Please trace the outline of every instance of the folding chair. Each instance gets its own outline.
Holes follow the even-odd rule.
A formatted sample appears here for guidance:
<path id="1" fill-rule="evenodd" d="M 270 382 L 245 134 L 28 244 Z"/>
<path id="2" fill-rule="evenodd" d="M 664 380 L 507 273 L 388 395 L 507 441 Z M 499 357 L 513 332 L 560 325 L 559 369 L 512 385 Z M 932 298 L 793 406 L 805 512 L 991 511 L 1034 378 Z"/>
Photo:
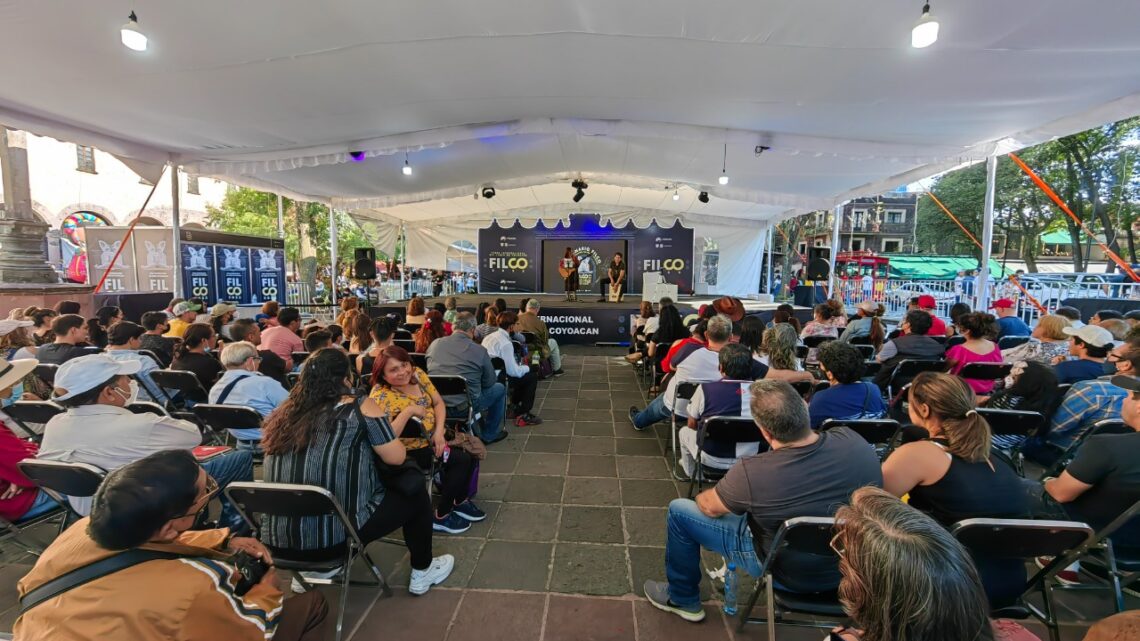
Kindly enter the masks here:
<path id="1" fill-rule="evenodd" d="M 445 401 L 447 412 L 446 422 L 454 426 L 461 424 L 465 431 L 472 431 L 474 425 L 480 414 L 476 407 L 476 399 L 471 398 L 466 381 L 462 376 L 434 374 L 428 377 L 440 395 Z M 455 397 L 461 397 L 467 400 L 457 403 L 453 402 Z"/>
<path id="2" fill-rule="evenodd" d="M 1113 592 L 1115 613 L 1123 612 L 1125 607 L 1122 587 L 1140 579 L 1140 556 L 1128 555 L 1123 557 L 1116 549 L 1111 537 L 1122 527 L 1140 519 L 1140 501 L 1136 501 L 1132 506 L 1095 534 L 1092 540 L 1078 553 L 1069 555 L 1059 561 L 1062 568 L 1080 559 L 1082 574 L 1095 579 L 1099 584 L 1056 585 L 1053 589 L 1074 590 L 1108 589 Z M 1089 571 L 1089 565 L 1103 569 L 1105 573 L 1103 577 Z"/>
<path id="3" fill-rule="evenodd" d="M 298 382 L 300 377 L 300 373 L 296 372 L 290 372 L 286 373 L 286 377 L 287 387 L 291 389 Z"/>
<path id="4" fill-rule="evenodd" d="M 776 623 L 797 626 L 829 629 L 840 625 L 847 617 L 834 590 L 825 593 L 807 594 L 784 591 L 775 587 L 772 571 L 773 565 L 782 550 L 787 549 L 831 559 L 838 565 L 838 559 L 830 544 L 834 534 L 835 521 L 833 517 L 796 517 L 785 521 L 770 542 L 769 552 L 765 555 L 758 543 L 760 539 L 754 534 L 753 538 L 758 558 L 763 558 L 762 568 L 763 574 L 758 580 L 756 588 L 745 607 L 741 611 L 737 631 L 741 633 L 748 622 L 766 623 L 769 641 L 776 641 Z M 763 590 L 766 596 L 766 609 L 765 618 L 752 618 L 751 614 Z M 785 620 L 784 613 L 799 613 L 830 618 L 825 621 L 813 619 L 809 621 Z M 755 534 L 758 530 L 752 517 L 748 516 L 749 526 Z"/>
<path id="5" fill-rule="evenodd" d="M 406 329 L 397 329 L 393 334 L 393 338 L 396 340 L 413 340 L 413 333 Z"/>
<path id="6" fill-rule="evenodd" d="M 899 445 L 901 426 L 899 422 L 888 418 L 882 419 L 869 419 L 843 420 L 827 419 L 820 425 L 820 432 L 843 426 L 849 428 L 874 447 L 881 462 Z"/>
<path id="7" fill-rule="evenodd" d="M 62 534 L 73 516 L 76 520 L 84 516 L 75 511 L 66 497 L 86 498 L 94 495 L 106 474 L 104 470 L 90 464 L 37 459 L 25 459 L 16 465 L 25 476 L 59 503 L 63 510 L 58 532 Z"/>
<path id="8" fill-rule="evenodd" d="M 204 402 L 208 397 L 208 391 L 204 389 L 196 375 L 189 371 L 166 369 L 150 371 L 151 380 L 159 387 L 165 397 L 166 406 L 168 410 L 181 409 L 176 399 L 170 396 L 167 390 L 175 390 L 179 393 L 183 405 L 188 400 L 200 399 Z"/>
<path id="9" fill-rule="evenodd" d="M 1058 459 L 1048 469 L 1043 476 L 1049 476 L 1058 477 L 1063 470 L 1075 457 L 1078 450 L 1085 441 L 1092 436 L 1100 434 L 1126 434 L 1132 431 L 1121 419 L 1106 419 L 1097 422 L 1079 434 L 1069 446 L 1062 451 Z M 1057 446 L 1049 445 L 1055 449 L 1061 449 Z"/>
<path id="10" fill-rule="evenodd" d="M 1037 434 L 1045 425 L 1045 418 L 1041 413 L 1027 411 L 984 408 L 977 408 L 977 413 L 986 419 L 994 436 L 1016 436 L 1021 437 L 1021 442 L 1011 448 L 1003 448 L 1003 452 L 1007 454 L 1015 470 L 1019 475 L 1024 476 L 1024 457 L 1022 453 L 1026 439 Z"/>
<path id="11" fill-rule="evenodd" d="M 998 339 L 998 346 L 1000 350 L 1008 350 L 1026 343 L 1030 340 L 1031 336 L 1005 336 Z"/>
<path id="12" fill-rule="evenodd" d="M 260 529 L 262 522 L 255 517 L 267 515 L 287 519 L 318 518 L 331 519 L 340 523 L 346 534 L 346 550 L 343 557 L 321 562 L 291 560 L 278 553 L 274 554 L 274 563 L 277 568 L 288 571 L 309 591 L 313 584 L 340 585 L 340 603 L 337 615 L 335 640 L 340 641 L 343 637 L 343 627 L 349 589 L 351 584 L 379 586 L 384 596 L 391 596 L 391 589 L 367 551 L 352 520 L 347 516 L 337 498 L 327 489 L 318 486 L 257 482 L 233 482 L 224 490 L 224 494 L 248 525 L 256 531 Z M 353 563 L 359 556 L 364 559 L 374 579 L 366 582 L 353 582 L 350 577 Z M 344 568 L 339 579 L 308 579 L 299 574 L 303 571 L 327 572 L 339 567 Z"/>
<path id="13" fill-rule="evenodd" d="M 66 412 L 65 408 L 51 401 L 41 401 L 19 400 L 3 410 L 17 425 L 20 429 L 27 433 L 28 437 L 37 442 L 42 439 L 42 432 L 37 432 L 28 424 L 47 424 L 53 417 Z"/>
<path id="14" fill-rule="evenodd" d="M 1012 363 L 969 363 L 962 368 L 958 374 L 959 378 L 974 380 L 992 381 L 1006 378 L 1010 373 L 1012 369 Z"/>
<path id="15" fill-rule="evenodd" d="M 1023 619 L 1034 616 L 1048 628 L 1051 641 L 1059 641 L 1059 630 L 1054 604 L 1052 578 L 1070 562 L 1070 557 L 1086 547 L 1094 538 L 1093 529 L 1084 523 L 1067 521 L 998 519 L 975 518 L 958 522 L 950 528 L 953 535 L 976 559 L 1015 560 L 1030 562 L 1038 557 L 1053 557 L 1053 561 L 1035 573 L 1028 579 L 1016 604 L 991 612 L 991 618 L 1012 618 Z M 1040 593 L 1042 609 L 1024 597 L 1035 591 Z"/>
<path id="16" fill-rule="evenodd" d="M 682 400 L 686 401 L 690 400 L 699 386 L 699 383 L 687 382 L 679 382 L 676 387 L 675 392 L 674 409 L 670 413 L 671 440 L 672 448 L 672 463 L 673 473 L 675 477 L 680 478 L 679 471 L 679 463 L 680 455 L 678 443 L 678 433 L 677 415 L 678 403 Z"/>
<path id="17" fill-rule="evenodd" d="M 310 353 L 306 351 L 295 351 L 291 353 L 291 358 L 294 365 L 295 366 L 299 365 L 305 361 L 309 357 Z"/>
<path id="18" fill-rule="evenodd" d="M 824 343 L 836 340 L 836 337 L 824 336 L 809 336 L 802 339 L 804 346 L 810 349 L 819 347 Z"/>
<path id="19" fill-rule="evenodd" d="M 45 382 L 54 389 L 54 379 L 59 366 L 59 365 L 48 363 L 40 363 L 33 369 L 33 373 L 39 378 Z"/>
<path id="20" fill-rule="evenodd" d="M 416 345 L 414 340 L 408 339 L 397 339 L 393 340 L 393 345 L 400 347 L 411 353 L 416 351 Z"/>
<path id="21" fill-rule="evenodd" d="M 809 400 L 814 390 L 815 381 L 796 381 L 789 384 L 805 401 Z"/>
<path id="22" fill-rule="evenodd" d="M 795 346 L 795 354 L 797 358 L 802 360 L 807 358 L 809 354 L 810 349 L 807 345 L 801 344 Z"/>
<path id="23" fill-rule="evenodd" d="M 882 363 L 871 359 L 865 360 L 864 367 L 863 378 L 872 378 L 877 375 L 882 368 Z"/>
<path id="24" fill-rule="evenodd" d="M 496 373 L 498 382 L 503 383 L 506 387 L 509 383 L 509 378 L 507 375 L 505 361 L 498 357 L 492 357 L 491 359 L 493 367 Z M 414 356 L 424 356 L 419 354 L 413 354 L 413 364 L 415 360 Z M 425 359 L 425 366 L 420 369 L 426 369 L 426 356 Z"/>
<path id="25" fill-rule="evenodd" d="M 146 356 L 155 362 L 160 368 L 164 367 L 164 363 L 156 353 L 151 350 L 145 349 L 140 349 L 136 351 L 142 355 Z"/>
<path id="26" fill-rule="evenodd" d="M 872 360 L 874 357 L 876 352 L 874 346 L 869 344 L 852 344 L 852 346 L 859 350 L 864 360 Z"/>
<path id="27" fill-rule="evenodd" d="M 169 413 L 160 405 L 156 403 L 144 401 L 137 401 L 126 406 L 126 409 L 136 414 L 150 413 L 162 416 L 169 416 Z"/>
<path id="28" fill-rule="evenodd" d="M 413 364 L 419 368 L 426 372 L 428 370 L 426 353 L 410 352 L 409 355 Z"/>
<path id="29" fill-rule="evenodd" d="M 768 451 L 768 445 L 755 423 L 750 417 L 712 417 L 699 422 L 697 433 L 697 456 L 694 465 L 694 473 L 690 478 L 689 499 L 702 488 L 704 481 L 717 481 L 726 474 L 728 470 L 707 466 L 702 461 L 705 442 L 709 440 L 728 445 L 735 446 L 742 443 L 755 443 L 759 445 L 758 453 Z"/>
<path id="30" fill-rule="evenodd" d="M 228 435 L 232 435 L 231 430 L 244 429 L 260 429 L 263 417 L 255 410 L 247 406 L 224 404 L 198 403 L 192 409 L 193 414 L 208 428 L 209 435 L 214 441 L 221 440 L 220 444 L 226 444 Z"/>
<path id="31" fill-rule="evenodd" d="M 957 335 L 949 337 L 946 341 L 947 348 L 951 347 L 965 343 L 966 339 L 964 335 Z"/>
<path id="32" fill-rule="evenodd" d="M 944 360 L 937 360 L 905 359 L 897 363 L 891 375 L 887 385 L 889 398 L 893 398 L 902 387 L 907 384 L 920 373 L 928 371 L 944 371 L 946 364 Z"/>
<path id="33" fill-rule="evenodd" d="M 403 331 L 407 332 L 409 335 L 408 339 L 422 328 L 422 324 L 406 324 L 402 325 Z M 399 340 L 399 336 L 395 339 Z"/>

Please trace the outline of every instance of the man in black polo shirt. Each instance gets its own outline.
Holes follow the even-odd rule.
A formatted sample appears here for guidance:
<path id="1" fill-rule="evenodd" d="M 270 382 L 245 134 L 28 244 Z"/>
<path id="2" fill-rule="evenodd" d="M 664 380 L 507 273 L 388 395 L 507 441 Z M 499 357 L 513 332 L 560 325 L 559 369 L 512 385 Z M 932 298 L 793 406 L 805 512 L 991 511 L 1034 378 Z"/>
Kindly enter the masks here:
<path id="1" fill-rule="evenodd" d="M 84 347 L 79 346 L 89 340 L 88 331 L 85 319 L 81 316 L 76 314 L 63 314 L 55 319 L 52 324 L 52 332 L 55 336 L 54 342 L 50 344 L 41 346 L 37 349 L 36 358 L 42 363 L 61 365 L 71 359 L 91 353 Z"/>

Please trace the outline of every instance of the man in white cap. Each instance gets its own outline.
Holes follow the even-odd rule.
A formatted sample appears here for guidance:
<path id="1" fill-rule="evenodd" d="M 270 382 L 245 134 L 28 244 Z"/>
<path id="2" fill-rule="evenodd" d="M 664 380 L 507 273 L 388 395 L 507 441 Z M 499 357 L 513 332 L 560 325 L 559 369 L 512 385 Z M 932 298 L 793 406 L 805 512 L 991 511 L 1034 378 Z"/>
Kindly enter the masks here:
<path id="1" fill-rule="evenodd" d="M 229 326 L 234 320 L 237 310 L 236 306 L 227 302 L 221 301 L 213 306 L 210 311 L 210 321 L 218 331 L 219 336 L 227 341 L 232 340 L 229 331 Z"/>
<path id="2" fill-rule="evenodd" d="M 1079 328 L 1066 327 L 1061 330 L 1070 337 L 1069 354 L 1076 358 L 1067 361 L 1063 356 L 1057 358 L 1054 363 L 1054 371 L 1060 384 L 1071 383 L 1094 379 L 1104 375 L 1104 364 L 1109 352 L 1113 347 L 1114 339 L 1110 331 L 1095 325 L 1086 325 Z"/>
<path id="3" fill-rule="evenodd" d="M 182 338 L 188 328 L 193 324 L 197 317 L 198 305 L 189 301 L 184 301 L 175 305 L 172 311 L 173 315 L 169 322 L 169 328 L 165 336 L 176 338 Z"/>
<path id="4" fill-rule="evenodd" d="M 56 373 L 53 400 L 69 409 L 65 412 L 52 418 L 45 427 L 39 458 L 91 464 L 108 472 L 159 451 L 170 449 L 193 449 L 201 443 L 200 430 L 191 422 L 150 413 L 136 414 L 124 408 L 138 396 L 138 383 L 130 377 L 141 371 L 138 360 L 118 361 L 104 354 L 95 354 L 69 360 Z M 223 489 L 230 482 L 252 480 L 252 458 L 249 452 L 232 451 L 205 461 L 202 465 Z M 240 525 L 242 519 L 223 501 L 222 525 Z M 79 514 L 87 514 L 90 508 L 90 498 L 68 498 Z"/>

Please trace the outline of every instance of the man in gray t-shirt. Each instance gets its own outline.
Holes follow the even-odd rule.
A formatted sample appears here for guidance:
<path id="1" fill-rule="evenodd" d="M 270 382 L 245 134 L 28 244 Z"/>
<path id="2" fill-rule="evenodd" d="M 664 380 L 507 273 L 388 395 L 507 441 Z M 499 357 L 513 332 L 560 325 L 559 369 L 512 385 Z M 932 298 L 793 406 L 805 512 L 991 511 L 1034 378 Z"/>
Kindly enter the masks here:
<path id="1" fill-rule="evenodd" d="M 737 567 L 756 577 L 763 573 L 752 536 L 758 536 L 762 554 L 784 520 L 804 516 L 831 516 L 860 486 L 882 486 L 881 466 L 872 447 L 852 431 L 842 427 L 819 433 L 811 431 L 807 410 L 800 396 L 784 381 L 762 380 L 752 383 L 750 406 L 752 416 L 771 450 L 739 460 L 715 487 L 698 495 L 696 501 L 678 498 L 670 504 L 667 519 L 666 565 L 667 582 L 648 580 L 643 587 L 648 600 L 655 606 L 692 622 L 704 619 L 699 594 L 702 546 L 735 562 Z M 836 558 L 797 554 L 783 550 L 772 568 L 777 587 L 785 590 L 806 593 L 833 591 L 839 584 Z M 750 530 L 749 515 L 756 529 Z"/>

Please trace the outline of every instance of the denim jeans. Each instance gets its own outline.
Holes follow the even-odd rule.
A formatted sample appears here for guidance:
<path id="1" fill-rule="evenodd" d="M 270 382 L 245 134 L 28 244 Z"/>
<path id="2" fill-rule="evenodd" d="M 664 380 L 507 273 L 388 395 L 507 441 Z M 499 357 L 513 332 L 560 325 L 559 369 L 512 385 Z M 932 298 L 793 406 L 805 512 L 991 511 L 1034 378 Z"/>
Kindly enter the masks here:
<path id="1" fill-rule="evenodd" d="M 25 491 L 37 491 L 38 494 L 34 502 L 24 514 L 15 521 L 18 522 L 36 517 L 60 507 L 60 504 L 44 491 L 40 490 L 31 490 L 25 489 Z"/>
<path id="2" fill-rule="evenodd" d="M 250 450 L 234 450 L 208 460 L 202 463 L 202 467 L 218 484 L 219 488 L 224 490 L 230 483 L 252 481 L 253 477 L 252 469 L 253 463 L 253 458 Z M 219 522 L 221 526 L 237 529 L 244 529 L 244 521 L 227 499 L 223 495 L 219 494 L 222 504 L 222 510 Z"/>
<path id="3" fill-rule="evenodd" d="M 640 429 L 643 429 L 657 422 L 668 420 L 671 416 L 671 412 L 665 405 L 663 393 L 656 397 L 641 411 L 634 418 L 634 425 Z"/>
<path id="4" fill-rule="evenodd" d="M 495 383 L 494 385 L 484 390 L 477 403 L 483 419 L 482 440 L 487 441 L 492 440 L 498 436 L 501 430 L 505 413 L 505 407 L 506 387 L 501 383 Z"/>
<path id="5" fill-rule="evenodd" d="M 700 551 L 702 547 L 718 554 L 735 563 L 737 569 L 745 571 L 754 577 L 762 574 L 759 560 L 756 555 L 751 534 L 744 515 L 728 514 L 719 518 L 712 518 L 702 513 L 695 502 L 689 499 L 675 499 L 670 503 L 667 516 L 666 567 L 670 602 L 683 607 L 700 604 L 699 587 L 702 574 Z"/>

